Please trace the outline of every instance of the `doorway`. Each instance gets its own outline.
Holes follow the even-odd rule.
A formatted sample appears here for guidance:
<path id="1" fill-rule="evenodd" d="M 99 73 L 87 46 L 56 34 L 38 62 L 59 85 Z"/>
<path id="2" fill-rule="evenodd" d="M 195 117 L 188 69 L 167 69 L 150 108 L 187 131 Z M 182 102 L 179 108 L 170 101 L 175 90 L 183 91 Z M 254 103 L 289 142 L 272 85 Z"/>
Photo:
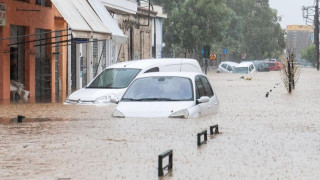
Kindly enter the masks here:
<path id="1" fill-rule="evenodd" d="M 11 46 L 10 47 L 10 80 L 12 80 L 20 83 L 24 85 L 25 83 L 25 38 L 20 36 L 26 35 L 25 34 L 25 27 L 23 26 L 10 25 L 10 37 L 12 38 L 10 41 Z"/>
<path id="2" fill-rule="evenodd" d="M 35 76 L 36 80 L 36 92 L 35 94 L 37 103 L 38 102 L 46 102 L 51 101 L 51 78 L 52 74 L 51 69 L 51 60 L 50 56 L 51 50 L 51 46 L 46 43 L 50 43 L 50 33 L 48 33 L 48 30 L 40 29 L 36 29 L 35 43 L 36 47 L 35 46 L 36 56 L 36 66 L 35 70 L 36 70 Z"/>

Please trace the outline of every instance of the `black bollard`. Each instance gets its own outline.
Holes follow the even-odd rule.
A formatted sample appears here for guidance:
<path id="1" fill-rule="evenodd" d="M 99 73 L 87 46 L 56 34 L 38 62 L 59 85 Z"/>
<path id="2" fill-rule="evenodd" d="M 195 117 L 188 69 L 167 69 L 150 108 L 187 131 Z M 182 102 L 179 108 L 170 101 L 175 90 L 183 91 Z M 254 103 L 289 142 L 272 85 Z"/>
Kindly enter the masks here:
<path id="1" fill-rule="evenodd" d="M 21 115 L 18 115 L 17 118 L 18 122 L 17 120 L 18 123 L 22 123 L 22 122 L 25 117 Z"/>
<path id="2" fill-rule="evenodd" d="M 219 134 L 218 124 L 216 125 L 210 126 L 210 135 L 214 135 Z M 213 130 L 214 128 L 214 132 Z"/>
<path id="3" fill-rule="evenodd" d="M 171 149 L 169 149 L 158 156 L 158 176 L 163 176 L 164 174 L 163 170 L 165 169 L 172 170 L 173 164 L 173 150 Z M 164 167 L 163 168 L 163 164 L 162 160 L 166 157 L 169 156 L 169 160 L 168 164 Z"/>
<path id="4" fill-rule="evenodd" d="M 199 146 L 207 142 L 207 130 L 203 130 L 203 131 L 197 134 L 197 145 Z M 201 136 L 204 136 L 204 140 L 202 142 L 201 140 Z"/>

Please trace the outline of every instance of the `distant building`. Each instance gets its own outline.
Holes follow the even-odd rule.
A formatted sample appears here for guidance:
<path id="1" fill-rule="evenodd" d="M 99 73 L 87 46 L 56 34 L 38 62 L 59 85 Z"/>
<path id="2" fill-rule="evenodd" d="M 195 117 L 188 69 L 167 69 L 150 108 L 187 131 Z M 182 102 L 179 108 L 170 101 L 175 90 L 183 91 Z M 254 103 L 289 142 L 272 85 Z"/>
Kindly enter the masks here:
<path id="1" fill-rule="evenodd" d="M 313 43 L 314 39 L 313 31 L 313 27 L 312 26 L 302 25 L 288 25 L 287 28 L 287 44 L 289 49 L 293 50 L 296 55 L 297 58 L 300 59 L 300 54 L 302 50 L 306 48 Z"/>

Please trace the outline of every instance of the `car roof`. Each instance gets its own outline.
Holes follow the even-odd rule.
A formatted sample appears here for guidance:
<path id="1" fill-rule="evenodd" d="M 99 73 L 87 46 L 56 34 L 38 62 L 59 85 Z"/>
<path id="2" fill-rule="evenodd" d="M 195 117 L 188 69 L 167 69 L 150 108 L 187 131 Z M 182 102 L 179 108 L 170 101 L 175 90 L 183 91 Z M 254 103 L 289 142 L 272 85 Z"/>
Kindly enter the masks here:
<path id="1" fill-rule="evenodd" d="M 239 64 L 235 67 L 247 67 L 251 65 L 253 65 L 253 63 L 251 62 L 243 62 Z"/>
<path id="2" fill-rule="evenodd" d="M 191 72 L 153 72 L 151 73 L 147 73 L 141 74 L 136 77 L 136 79 L 141 78 L 147 77 L 164 76 L 183 77 L 184 77 L 192 79 L 196 76 L 198 75 L 202 75 L 206 76 L 205 75 L 201 73 Z"/>
<path id="3" fill-rule="evenodd" d="M 114 68 L 136 68 L 143 69 L 147 68 L 151 66 L 158 65 L 175 64 L 186 63 L 193 64 L 197 66 L 199 65 L 198 61 L 194 59 L 176 58 L 161 58 L 157 59 L 151 59 L 137 60 L 122 62 L 107 67 L 107 69 Z"/>
<path id="4" fill-rule="evenodd" d="M 225 62 L 221 62 L 221 64 L 227 64 L 233 66 L 237 66 L 239 64 L 234 62 L 228 61 L 223 61 Z"/>

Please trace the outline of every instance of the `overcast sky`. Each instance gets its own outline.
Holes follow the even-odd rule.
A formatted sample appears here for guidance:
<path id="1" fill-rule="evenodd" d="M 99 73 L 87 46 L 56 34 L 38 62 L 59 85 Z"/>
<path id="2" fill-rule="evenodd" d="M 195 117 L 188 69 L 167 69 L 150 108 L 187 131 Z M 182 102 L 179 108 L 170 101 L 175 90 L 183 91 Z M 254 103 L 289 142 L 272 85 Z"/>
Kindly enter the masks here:
<path id="1" fill-rule="evenodd" d="M 301 11 L 302 6 L 313 6 L 315 1 L 316 0 L 269 0 L 270 6 L 272 8 L 277 10 L 278 12 L 278 16 L 282 16 L 282 22 L 280 22 L 282 28 L 286 28 L 287 25 L 305 25 L 305 21 L 302 16 L 302 9 Z"/>

